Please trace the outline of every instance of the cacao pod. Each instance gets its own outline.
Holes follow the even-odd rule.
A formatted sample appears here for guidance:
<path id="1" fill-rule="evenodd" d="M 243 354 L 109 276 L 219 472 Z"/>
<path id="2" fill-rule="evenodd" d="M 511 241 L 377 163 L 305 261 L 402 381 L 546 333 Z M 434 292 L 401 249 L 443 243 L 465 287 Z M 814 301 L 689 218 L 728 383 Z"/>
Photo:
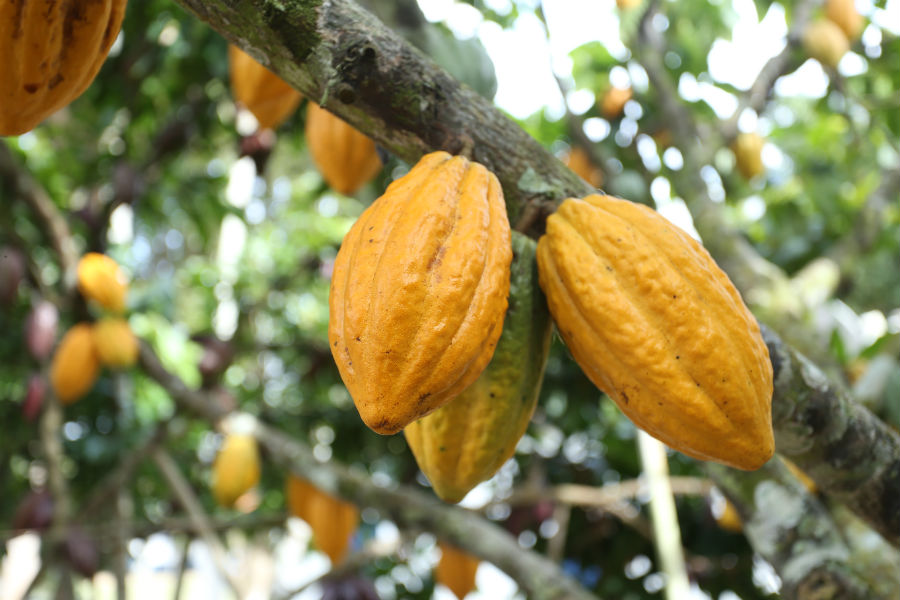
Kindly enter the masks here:
<path id="1" fill-rule="evenodd" d="M 93 341 L 92 326 L 88 323 L 78 323 L 66 332 L 59 344 L 52 359 L 50 374 L 50 382 L 56 396 L 64 404 L 72 404 L 88 392 L 98 377 L 100 367 L 99 358 Z"/>
<path id="2" fill-rule="evenodd" d="M 352 194 L 377 175 L 381 168 L 381 161 L 376 150 L 375 142 L 338 117 L 314 103 L 309 101 L 305 129 L 306 140 L 313 160 L 322 176 L 331 188 L 342 194 Z"/>
<path id="3" fill-rule="evenodd" d="M 119 313 L 124 311 L 128 285 L 127 281 L 118 264 L 111 258 L 103 254 L 91 252 L 84 255 L 80 260 L 77 267 L 78 287 L 85 299 L 92 300 L 108 310 Z"/>
<path id="4" fill-rule="evenodd" d="M 764 145 L 764 139 L 756 133 L 740 133 L 735 139 L 732 145 L 732 150 L 735 155 L 737 168 L 744 178 L 749 180 L 763 173 L 765 169 L 762 161 L 761 152 Z"/>
<path id="5" fill-rule="evenodd" d="M 118 34 L 125 11 L 126 0 L 71 0 L 67 2 L 52 2 L 33 0 L 0 3 L 0 74 L 0 135 L 19 135 L 30 130 L 51 114 L 67 105 L 83 93 L 94 79 Z"/>
<path id="6" fill-rule="evenodd" d="M 26 318 L 25 331 L 26 346 L 33 357 L 40 361 L 47 359 L 55 344 L 58 324 L 58 310 L 54 304 L 45 300 L 40 300 L 32 309 Z"/>
<path id="7" fill-rule="evenodd" d="M 547 231 L 537 244 L 540 282 L 561 335 L 583 371 L 641 429 L 688 456 L 748 470 L 759 468 L 775 452 L 770 408 L 773 389 L 771 361 L 757 323 L 729 279 L 701 245 L 650 208 L 608 196 L 591 195 L 583 199 L 567 199 L 547 221 Z"/>
<path id="8" fill-rule="evenodd" d="M 447 544 L 439 543 L 441 551 L 441 557 L 435 571 L 435 580 L 450 589 L 457 598 L 461 600 L 476 588 L 476 574 L 479 564 L 479 560 Z"/>
<path id="9" fill-rule="evenodd" d="M 334 497 L 317 488 L 307 481 L 293 475 L 288 478 L 286 493 L 288 506 L 291 513 L 307 522 L 311 528 L 316 546 L 329 557 L 333 565 L 337 564 L 345 557 L 350 545 L 351 538 L 359 524 L 359 510 L 355 505 Z"/>
<path id="10" fill-rule="evenodd" d="M 230 83 L 234 99 L 253 114 L 257 121 L 259 129 L 275 129 L 287 119 L 296 109 L 302 99 L 302 95 L 274 73 L 236 46 L 230 44 L 228 50 Z"/>
<path id="11" fill-rule="evenodd" d="M 741 533 L 743 530 L 743 521 L 737 509 L 731 501 L 725 498 L 723 507 L 720 514 L 715 517 L 718 526 L 727 531 L 734 533 Z"/>
<path id="12" fill-rule="evenodd" d="M 25 273 L 26 268 L 25 259 L 21 252 L 17 249 L 9 246 L 0 247 L 0 303 L 7 305 L 12 305 L 16 300 L 18 296 L 19 285 Z"/>
<path id="13" fill-rule="evenodd" d="M 256 485 L 260 478 L 260 458 L 256 440 L 252 435 L 240 434 L 228 434 L 225 439 L 215 459 L 213 466 L 213 474 L 212 489 L 214 497 L 219 504 L 225 507 L 232 507 L 237 499 Z"/>
<path id="14" fill-rule="evenodd" d="M 825 13 L 827 18 L 834 23 L 842 30 L 849 41 L 853 41 L 857 39 L 862 31 L 864 24 L 864 20 L 856 8 L 854 0 L 826 0 L 825 7 Z"/>
<path id="15" fill-rule="evenodd" d="M 536 243 L 513 231 L 512 244 L 514 257 L 511 265 L 509 304 L 505 318 L 502 333 L 491 361 L 476 381 L 450 402 L 429 415 L 408 425 L 404 431 L 408 443 L 420 467 L 441 499 L 448 502 L 459 502 L 477 484 L 492 477 L 513 454 L 517 443 L 524 433 L 536 407 L 548 354 L 552 325 L 544 296 L 539 287 L 535 257 Z"/>
<path id="16" fill-rule="evenodd" d="M 38 374 L 33 374 L 29 379 L 25 397 L 22 406 L 23 417 L 29 422 L 33 422 L 40 413 L 43 406 L 44 399 L 46 392 L 46 384 L 43 378 Z"/>
<path id="17" fill-rule="evenodd" d="M 379 596 L 372 580 L 360 575 L 346 575 L 337 577 L 326 577 L 321 580 L 322 593 L 321 600 L 379 600 Z"/>
<path id="18" fill-rule="evenodd" d="M 131 366 L 136 362 L 139 351 L 139 343 L 126 320 L 118 317 L 107 317 L 96 322 L 93 327 L 94 342 L 100 360 L 103 365 L 113 368 L 123 368 Z"/>
<path id="19" fill-rule="evenodd" d="M 100 565 L 99 549 L 95 540 L 91 537 L 80 527 L 76 525 L 71 525 L 62 544 L 63 555 L 74 570 L 82 576 L 90 579 L 98 572 Z"/>
<path id="20" fill-rule="evenodd" d="M 35 530 L 42 532 L 48 529 L 53 522 L 54 510 L 54 504 L 52 496 L 47 489 L 31 490 L 20 502 L 13 517 L 12 526 L 14 530 Z"/>
<path id="21" fill-rule="evenodd" d="M 808 25 L 803 35 L 803 45 L 808 55 L 828 67 L 836 68 L 844 55 L 849 49 L 849 41 L 841 28 L 830 20 L 820 19 Z"/>
<path id="22" fill-rule="evenodd" d="M 604 94 L 600 103 L 600 113 L 608 120 L 613 120 L 619 118 L 623 113 L 625 104 L 632 98 L 632 90 L 630 87 L 626 88 L 610 87 Z"/>
<path id="23" fill-rule="evenodd" d="M 565 155 L 564 160 L 566 166 L 594 188 L 598 188 L 602 187 L 603 181 L 603 174 L 600 168 L 594 165 L 589 155 L 583 148 L 576 146 L 570 152 Z"/>
<path id="24" fill-rule="evenodd" d="M 480 164 L 442 152 L 426 154 L 408 174 L 392 183 L 383 195 L 364 211 L 345 237 L 335 261 L 330 294 L 329 344 L 341 375 L 364 422 L 377 433 L 392 434 L 445 404 L 476 380 L 490 360 L 502 329 L 509 288 L 509 268 L 512 257 L 509 226 L 501 188 L 497 178 Z"/>

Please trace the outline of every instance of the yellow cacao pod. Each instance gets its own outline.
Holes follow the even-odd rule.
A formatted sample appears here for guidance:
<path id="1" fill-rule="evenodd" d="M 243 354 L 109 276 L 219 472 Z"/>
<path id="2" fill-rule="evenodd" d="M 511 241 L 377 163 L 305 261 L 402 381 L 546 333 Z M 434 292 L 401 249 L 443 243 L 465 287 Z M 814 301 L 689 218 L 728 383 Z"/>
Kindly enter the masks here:
<path id="1" fill-rule="evenodd" d="M 490 360 L 502 329 L 509 288 L 509 268 L 512 256 L 509 225 L 501 188 L 497 178 L 480 164 L 442 152 L 425 155 L 405 176 L 393 182 L 382 196 L 366 209 L 345 237 L 335 262 L 330 293 L 329 345 L 341 375 L 364 422 L 377 433 L 393 434 L 446 403 L 475 381 Z"/>
<path id="2" fill-rule="evenodd" d="M 603 171 L 593 164 L 590 157 L 586 151 L 580 147 L 575 146 L 570 152 L 565 155 L 564 160 L 565 165 L 594 188 L 598 188 L 602 187 L 603 181 Z"/>
<path id="3" fill-rule="evenodd" d="M 715 517 L 718 525 L 725 530 L 734 533 L 741 533 L 743 530 L 743 522 L 741 517 L 733 503 L 725 497 L 724 505 L 720 514 Z"/>
<path id="4" fill-rule="evenodd" d="M 51 2 L 43 0 L 0 1 L 0 113 L 0 136 L 22 134 L 32 129 L 48 116 L 67 105 L 83 93 L 94 79 L 118 34 L 125 11 L 126 0 L 71 0 L 67 2 Z"/>
<path id="5" fill-rule="evenodd" d="M 459 502 L 477 484 L 492 477 L 512 455 L 533 414 L 540 390 L 548 354 L 552 324 L 544 296 L 539 287 L 535 257 L 536 245 L 534 241 L 513 231 L 512 244 L 514 257 L 511 266 L 509 302 L 501 336 L 491 361 L 478 379 L 450 402 L 429 415 L 407 426 L 403 432 L 418 464 L 440 498 L 448 502 Z"/>
<path id="6" fill-rule="evenodd" d="M 461 600 L 476 588 L 476 574 L 479 564 L 479 560 L 454 547 L 444 543 L 438 543 L 441 550 L 441 557 L 435 571 L 435 580 L 450 589 L 457 598 Z"/>
<path id="7" fill-rule="evenodd" d="M 741 133 L 735 139 L 732 145 L 732 150 L 735 155 L 737 168 L 744 178 L 751 179 L 762 174 L 765 170 L 762 160 L 761 154 L 764 143 L 764 139 L 756 133 Z"/>
<path id="8" fill-rule="evenodd" d="M 98 253 L 87 253 L 80 260 L 77 267 L 78 287 L 85 299 L 95 301 L 105 309 L 119 313 L 124 312 L 128 285 L 127 281 L 119 266 L 111 257 Z"/>
<path id="9" fill-rule="evenodd" d="M 214 461 L 212 476 L 212 490 L 214 497 L 219 504 L 225 507 L 232 507 L 237 499 L 258 484 L 260 477 L 260 458 L 256 440 L 252 435 L 242 434 L 228 434 Z"/>
<path id="10" fill-rule="evenodd" d="M 841 28 L 830 20 L 820 19 L 807 26 L 803 36 L 803 45 L 808 55 L 828 67 L 836 68 L 843 56 L 849 49 L 849 41 Z"/>
<path id="11" fill-rule="evenodd" d="M 279 77 L 235 45 L 229 45 L 228 51 L 230 83 L 234 99 L 253 114 L 257 121 L 259 129 L 275 129 L 287 119 L 296 109 L 302 99 L 302 95 Z"/>
<path id="12" fill-rule="evenodd" d="M 64 404 L 71 404 L 83 397 L 91 389 L 99 374 L 100 363 L 94 343 L 91 324 L 85 323 L 78 323 L 68 330 L 60 342 L 53 356 L 50 372 L 50 379 L 55 395 Z"/>
<path id="13" fill-rule="evenodd" d="M 107 317 L 96 322 L 93 327 L 94 342 L 100 362 L 107 367 L 116 368 L 123 368 L 131 366 L 136 362 L 139 351 L 139 343 L 126 320 L 116 317 Z"/>
<path id="14" fill-rule="evenodd" d="M 636 7 L 640 5 L 642 0 L 616 0 L 616 4 L 619 10 L 629 10 Z"/>
<path id="15" fill-rule="evenodd" d="M 375 143 L 368 137 L 338 117 L 314 103 L 308 103 L 305 133 L 307 142 L 312 158 L 322 176 L 331 188 L 342 194 L 352 194 L 377 175 L 381 168 L 381 162 L 376 150 Z"/>
<path id="16" fill-rule="evenodd" d="M 648 207 L 607 196 L 591 195 L 583 199 L 567 199 L 547 221 L 547 231 L 537 244 L 540 282 L 561 335 L 583 371 L 639 428 L 688 456 L 748 470 L 759 468 L 775 452 L 770 409 L 773 389 L 771 361 L 757 323 L 731 282 L 700 244 Z"/>
<path id="17" fill-rule="evenodd" d="M 612 87 L 603 94 L 600 104 L 600 113 L 608 120 L 613 120 L 619 117 L 623 114 L 625 104 L 632 98 L 633 93 L 630 87 L 626 88 Z"/>
<path id="18" fill-rule="evenodd" d="M 834 23 L 842 30 L 849 41 L 853 41 L 857 39 L 862 31 L 864 24 L 864 20 L 856 8 L 854 0 L 827 0 L 825 4 L 825 13 L 827 18 Z"/>
<path id="19" fill-rule="evenodd" d="M 304 479 L 290 475 L 286 485 L 287 503 L 291 513 L 307 522 L 313 531 L 313 538 L 317 547 L 330 558 L 332 564 L 338 564 L 347 554 L 352 536 L 358 527 L 359 519 L 359 510 L 355 505 L 336 498 L 320 490 Z"/>

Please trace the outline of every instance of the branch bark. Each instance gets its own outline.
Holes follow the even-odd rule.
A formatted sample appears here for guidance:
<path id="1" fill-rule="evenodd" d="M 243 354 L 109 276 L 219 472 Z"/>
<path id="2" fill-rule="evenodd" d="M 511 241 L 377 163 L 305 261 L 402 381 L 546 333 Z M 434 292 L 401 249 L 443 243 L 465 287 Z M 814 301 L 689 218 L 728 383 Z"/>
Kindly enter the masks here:
<path id="1" fill-rule="evenodd" d="M 592 595 L 562 571 L 559 566 L 539 555 L 522 549 L 510 534 L 476 514 L 456 506 L 446 505 L 416 489 L 405 486 L 378 487 L 365 472 L 345 466 L 333 460 L 324 465 L 315 459 L 310 449 L 279 430 L 257 422 L 254 433 L 270 458 L 287 470 L 293 471 L 324 491 L 361 506 L 374 508 L 384 517 L 407 529 L 429 531 L 451 544 L 492 563 L 518 582 L 530 599 L 594 599 Z M 216 424 L 226 413 L 203 392 L 191 390 L 176 376 L 167 371 L 147 344 L 141 344 L 140 361 L 144 371 L 167 391 L 179 407 Z"/>

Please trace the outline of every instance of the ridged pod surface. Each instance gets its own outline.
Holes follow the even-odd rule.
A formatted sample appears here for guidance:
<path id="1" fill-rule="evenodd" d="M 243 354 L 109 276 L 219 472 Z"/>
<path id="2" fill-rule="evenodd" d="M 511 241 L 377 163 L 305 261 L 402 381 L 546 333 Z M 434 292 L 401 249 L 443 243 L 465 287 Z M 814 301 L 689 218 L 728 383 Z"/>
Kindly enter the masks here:
<path id="1" fill-rule="evenodd" d="M 477 379 L 490 360 L 501 333 L 509 289 L 509 269 L 512 256 L 509 225 L 501 188 L 497 178 L 480 164 L 442 152 L 425 155 L 407 175 L 393 182 L 382 196 L 366 209 L 345 237 L 334 265 L 330 297 L 329 342 L 336 364 L 364 422 L 377 433 L 393 434 L 448 402 Z"/>
<path id="2" fill-rule="evenodd" d="M 441 550 L 441 557 L 435 571 L 435 580 L 450 589 L 459 600 L 465 598 L 476 586 L 476 574 L 480 561 L 462 551 L 443 543 L 438 543 Z"/>
<path id="3" fill-rule="evenodd" d="M 305 480 L 290 474 L 286 486 L 287 503 L 291 513 L 307 522 L 313 531 L 313 538 L 317 547 L 329 557 L 333 565 L 337 564 L 345 557 L 350 546 L 351 539 L 359 524 L 359 510 L 355 505 L 336 498 L 320 490 Z"/>
<path id="4" fill-rule="evenodd" d="M 532 416 L 538 399 L 548 354 L 552 324 L 544 296 L 539 286 L 535 257 L 536 245 L 534 241 L 513 231 L 512 242 L 514 256 L 510 270 L 510 286 L 509 303 L 501 335 L 491 361 L 478 379 L 449 403 L 405 428 L 404 433 L 418 464 L 440 498 L 448 502 L 459 502 L 477 484 L 492 477 L 512 455 Z"/>
<path id="5" fill-rule="evenodd" d="M 126 320 L 118 317 L 107 317 L 96 322 L 92 328 L 95 346 L 99 359 L 103 365 L 113 368 L 123 368 L 131 366 L 136 362 L 139 351 L 139 343 Z"/>
<path id="6" fill-rule="evenodd" d="M 329 186 L 336 191 L 345 195 L 353 193 L 376 176 L 382 166 L 374 141 L 338 117 L 314 103 L 308 102 L 305 132 L 307 143 L 316 166 Z"/>
<path id="7" fill-rule="evenodd" d="M 231 507 L 239 497 L 254 487 L 260 480 L 260 457 L 256 440 L 252 435 L 242 434 L 228 434 L 214 461 L 213 466 L 212 492 L 217 502 L 224 507 Z"/>
<path id="8" fill-rule="evenodd" d="M 228 54 L 230 83 L 234 99 L 252 113 L 257 120 L 259 129 L 275 129 L 287 119 L 296 109 L 302 99 L 302 95 L 274 73 L 236 46 L 229 45 Z"/>
<path id="9" fill-rule="evenodd" d="M 78 286 L 81 293 L 87 300 L 93 300 L 106 309 L 118 313 L 124 312 L 125 307 L 128 284 L 124 274 L 115 260 L 103 254 L 97 253 L 87 253 L 80 260 L 77 267 Z"/>
<path id="10" fill-rule="evenodd" d="M 98 356 L 94 344 L 91 323 L 78 323 L 69 329 L 60 342 L 53 356 L 50 372 L 50 381 L 57 398 L 64 404 L 71 404 L 78 400 L 88 392 L 98 377 L 100 365 Z"/>
<path id="11" fill-rule="evenodd" d="M 540 282 L 559 330 L 576 361 L 595 385 L 608 394 L 636 425 L 673 448 L 695 458 L 711 460 L 742 469 L 758 469 L 775 451 L 771 419 L 772 365 L 758 325 L 730 281 L 700 244 L 648 207 L 606 196 L 593 195 L 582 199 L 567 199 L 547 222 L 547 231 L 537 244 Z"/>
<path id="12" fill-rule="evenodd" d="M 43 120 L 81 95 L 94 79 L 118 34 L 125 11 L 126 0 L 72 0 L 65 2 L 50 0 L 0 1 L 0 110 L 0 135 L 19 135 L 32 129 Z"/>

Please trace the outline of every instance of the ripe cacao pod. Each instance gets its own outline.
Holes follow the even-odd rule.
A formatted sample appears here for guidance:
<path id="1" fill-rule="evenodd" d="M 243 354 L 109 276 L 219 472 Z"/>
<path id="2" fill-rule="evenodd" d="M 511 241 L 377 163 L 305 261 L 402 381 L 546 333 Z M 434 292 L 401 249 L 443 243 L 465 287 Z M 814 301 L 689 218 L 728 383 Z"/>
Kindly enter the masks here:
<path id="1" fill-rule="evenodd" d="M 260 458 L 256 440 L 252 435 L 240 434 L 228 434 L 225 439 L 215 459 L 213 466 L 213 474 L 212 489 L 214 497 L 219 504 L 225 507 L 232 507 L 237 499 L 256 485 L 260 478 Z"/>
<path id="2" fill-rule="evenodd" d="M 291 513 L 307 522 L 313 531 L 313 538 L 317 547 L 330 558 L 333 565 L 337 564 L 345 557 L 350 545 L 351 538 L 359 524 L 359 510 L 355 505 L 334 497 L 317 488 L 307 481 L 290 474 L 287 484 L 287 503 Z"/>
<path id="3" fill-rule="evenodd" d="M 756 133 L 740 133 L 735 139 L 732 145 L 732 150 L 735 155 L 737 168 L 744 178 L 748 180 L 762 174 L 765 170 L 762 160 L 761 153 L 764 143 L 764 139 Z"/>
<path id="4" fill-rule="evenodd" d="M 93 327 L 94 342 L 100 360 L 103 365 L 113 368 L 123 368 L 131 366 L 136 362 L 139 351 L 139 343 L 126 320 L 118 317 L 107 317 L 96 322 Z"/>
<path id="5" fill-rule="evenodd" d="M 0 74 L 0 135 L 18 135 L 29 131 L 47 117 L 81 95 L 94 79 L 118 34 L 125 11 L 126 0 L 71 0 L 67 2 L 53 2 L 33 0 L 0 3 Z"/>
<path id="6" fill-rule="evenodd" d="M 128 285 L 127 281 L 118 264 L 111 258 L 105 255 L 91 252 L 84 255 L 80 260 L 77 267 L 78 287 L 85 299 L 92 300 L 108 310 L 119 313 L 124 311 Z"/>
<path id="7" fill-rule="evenodd" d="M 497 178 L 480 164 L 442 152 L 426 154 L 408 174 L 392 183 L 383 195 L 364 211 L 345 237 L 334 264 L 330 296 L 329 343 L 341 375 L 364 422 L 377 433 L 393 434 L 448 402 L 477 379 L 490 360 L 502 329 L 509 289 L 509 268 L 512 256 L 509 225 L 501 188 Z"/>
<path id="8" fill-rule="evenodd" d="M 22 412 L 23 416 L 27 422 L 33 422 L 41 412 L 46 392 L 46 383 L 42 376 L 38 374 L 33 374 L 29 379 L 25 397 L 22 406 Z"/>
<path id="9" fill-rule="evenodd" d="M 459 600 L 461 600 L 476 588 L 476 574 L 480 561 L 462 551 L 444 543 L 438 543 L 441 550 L 441 557 L 435 571 L 435 580 L 450 589 Z"/>
<path id="10" fill-rule="evenodd" d="M 594 384 L 604 391 L 637 426 L 685 455 L 748 470 L 759 468 L 775 452 L 770 408 L 773 389 L 771 361 L 757 323 L 729 279 L 700 244 L 648 207 L 611 197 L 594 195 L 581 199 L 567 199 L 547 221 L 547 231 L 537 244 L 540 281 L 559 331 L 577 362 Z"/>
<path id="11" fill-rule="evenodd" d="M 565 155 L 564 160 L 565 165 L 594 188 L 598 188 L 602 187 L 603 181 L 603 174 L 600 168 L 594 165 L 589 155 L 583 148 L 576 146 L 570 152 Z"/>
<path id="12" fill-rule="evenodd" d="M 275 129 L 287 119 L 296 109 L 302 99 L 302 95 L 274 73 L 236 46 L 230 44 L 228 50 L 230 83 L 234 99 L 253 114 L 257 121 L 259 129 Z"/>
<path id="13" fill-rule="evenodd" d="M 50 374 L 50 382 L 56 396 L 64 404 L 72 404 L 88 392 L 98 377 L 100 366 L 99 359 L 94 343 L 91 323 L 78 323 L 66 332 L 59 344 L 52 359 Z"/>
<path id="14" fill-rule="evenodd" d="M 441 499 L 448 502 L 459 502 L 477 484 L 492 477 L 513 454 L 517 443 L 524 433 L 536 407 L 548 354 L 552 325 L 544 296 L 539 287 L 535 257 L 536 245 L 534 241 L 513 231 L 512 244 L 514 257 L 511 266 L 509 302 L 501 336 L 491 361 L 478 379 L 450 402 L 429 415 L 408 425 L 404 431 L 408 443 L 420 467 Z"/>
<path id="15" fill-rule="evenodd" d="M 608 120 L 613 120 L 620 117 L 623 113 L 625 104 L 632 98 L 633 93 L 630 87 L 626 88 L 610 87 L 604 94 L 600 103 L 600 113 Z"/>
<path id="16" fill-rule="evenodd" d="M 322 176 L 331 188 L 345 195 L 352 194 L 377 175 L 381 168 L 381 161 L 376 150 L 375 143 L 368 137 L 338 117 L 314 103 L 308 102 L 305 131 L 306 139 L 313 160 Z"/>
<path id="17" fill-rule="evenodd" d="M 825 13 L 827 18 L 834 23 L 842 30 L 849 41 L 853 41 L 857 39 L 862 31 L 864 24 L 864 20 L 856 8 L 854 0 L 826 0 L 825 7 Z"/>
<path id="18" fill-rule="evenodd" d="M 25 335 L 26 345 L 29 351 L 34 358 L 41 361 L 49 356 L 55 344 L 58 324 L 58 310 L 54 304 L 44 299 L 36 303 L 26 318 L 25 329 Z"/>
<path id="19" fill-rule="evenodd" d="M 849 49 L 849 41 L 841 28 L 830 20 L 820 19 L 808 25 L 803 35 L 803 45 L 808 55 L 828 67 L 836 68 L 844 55 Z"/>

